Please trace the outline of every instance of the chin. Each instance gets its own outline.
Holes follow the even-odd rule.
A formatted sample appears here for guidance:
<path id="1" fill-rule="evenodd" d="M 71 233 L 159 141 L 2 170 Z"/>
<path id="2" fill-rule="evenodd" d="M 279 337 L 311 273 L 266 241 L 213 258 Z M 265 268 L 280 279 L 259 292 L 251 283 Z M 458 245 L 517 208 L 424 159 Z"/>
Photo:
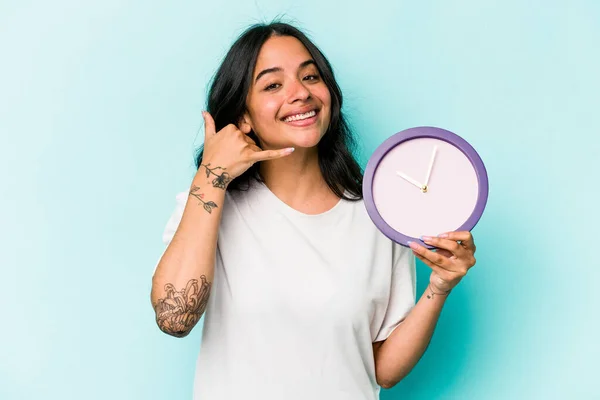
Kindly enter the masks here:
<path id="1" fill-rule="evenodd" d="M 323 135 L 319 132 L 312 132 L 314 133 L 297 134 L 289 138 L 289 142 L 291 147 L 304 148 L 309 148 L 316 147 L 320 141 Z"/>

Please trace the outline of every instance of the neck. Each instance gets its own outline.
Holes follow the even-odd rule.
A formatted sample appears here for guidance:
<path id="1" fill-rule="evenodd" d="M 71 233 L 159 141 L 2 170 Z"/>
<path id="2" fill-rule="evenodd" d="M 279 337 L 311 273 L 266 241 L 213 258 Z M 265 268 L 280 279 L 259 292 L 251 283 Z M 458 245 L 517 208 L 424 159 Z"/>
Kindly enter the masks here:
<path id="1" fill-rule="evenodd" d="M 317 149 L 312 147 L 311 149 L 298 149 L 290 155 L 282 158 L 261 162 L 260 167 L 260 173 L 267 187 L 278 197 L 289 204 L 299 204 L 313 201 L 317 198 L 323 198 L 330 197 L 332 193 L 325 181 L 319 168 Z"/>

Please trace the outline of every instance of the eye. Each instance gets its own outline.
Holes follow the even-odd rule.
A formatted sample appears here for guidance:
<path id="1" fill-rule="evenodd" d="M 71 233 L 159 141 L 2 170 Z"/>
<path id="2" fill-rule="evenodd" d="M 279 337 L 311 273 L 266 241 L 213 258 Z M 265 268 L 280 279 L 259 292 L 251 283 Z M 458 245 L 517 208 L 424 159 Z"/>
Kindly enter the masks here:
<path id="1" fill-rule="evenodd" d="M 318 80 L 320 76 L 312 74 L 314 75 L 307 75 L 304 79 L 304 80 L 315 81 L 313 80 Z"/>
<path id="2" fill-rule="evenodd" d="M 276 89 L 281 85 L 277 83 L 273 83 L 266 86 L 264 90 L 269 91 Z"/>

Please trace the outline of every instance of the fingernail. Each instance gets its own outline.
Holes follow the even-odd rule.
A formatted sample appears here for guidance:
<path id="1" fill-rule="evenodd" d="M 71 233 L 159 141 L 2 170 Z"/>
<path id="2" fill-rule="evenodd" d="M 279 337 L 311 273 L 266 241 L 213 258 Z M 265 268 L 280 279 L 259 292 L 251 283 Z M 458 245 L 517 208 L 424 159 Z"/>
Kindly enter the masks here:
<path id="1" fill-rule="evenodd" d="M 284 150 L 288 153 L 291 153 L 295 151 L 295 148 L 293 147 L 289 147 L 291 148 L 286 148 L 286 150 Z"/>
<path id="2" fill-rule="evenodd" d="M 411 241 L 408 241 L 407 244 L 408 244 L 410 248 L 415 249 L 419 248 L 418 247 L 418 246 L 415 242 Z"/>
<path id="3" fill-rule="evenodd" d="M 420 237 L 421 240 L 425 242 L 431 241 L 432 238 L 429 236 L 424 236 L 424 235 Z"/>
<path id="4" fill-rule="evenodd" d="M 448 234 L 445 233 L 437 235 L 439 238 L 447 238 L 448 236 Z"/>

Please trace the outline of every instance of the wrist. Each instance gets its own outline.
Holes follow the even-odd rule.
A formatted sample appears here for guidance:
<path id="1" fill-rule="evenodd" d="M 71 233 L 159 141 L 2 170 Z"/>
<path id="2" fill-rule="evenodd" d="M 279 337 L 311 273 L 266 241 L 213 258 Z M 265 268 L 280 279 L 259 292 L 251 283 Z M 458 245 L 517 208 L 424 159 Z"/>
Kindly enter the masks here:
<path id="1" fill-rule="evenodd" d="M 207 178 L 205 172 L 200 171 L 197 172 L 192 181 L 190 187 L 193 188 L 198 188 L 204 193 L 210 193 L 211 196 L 217 196 L 224 195 L 226 191 L 228 184 L 222 185 L 220 181 L 215 181 L 216 177 L 211 177 Z"/>
<path id="2" fill-rule="evenodd" d="M 203 159 L 196 173 L 196 176 L 194 180 L 205 185 L 209 185 L 217 189 L 226 190 L 229 184 L 235 177 L 228 172 L 225 167 L 219 166 L 210 162 L 205 162 Z"/>
<path id="3" fill-rule="evenodd" d="M 435 287 L 430 281 L 427 288 L 426 289 L 427 294 L 427 298 L 433 298 L 436 296 L 448 296 L 452 290 L 453 289 L 449 289 L 445 290 Z"/>

